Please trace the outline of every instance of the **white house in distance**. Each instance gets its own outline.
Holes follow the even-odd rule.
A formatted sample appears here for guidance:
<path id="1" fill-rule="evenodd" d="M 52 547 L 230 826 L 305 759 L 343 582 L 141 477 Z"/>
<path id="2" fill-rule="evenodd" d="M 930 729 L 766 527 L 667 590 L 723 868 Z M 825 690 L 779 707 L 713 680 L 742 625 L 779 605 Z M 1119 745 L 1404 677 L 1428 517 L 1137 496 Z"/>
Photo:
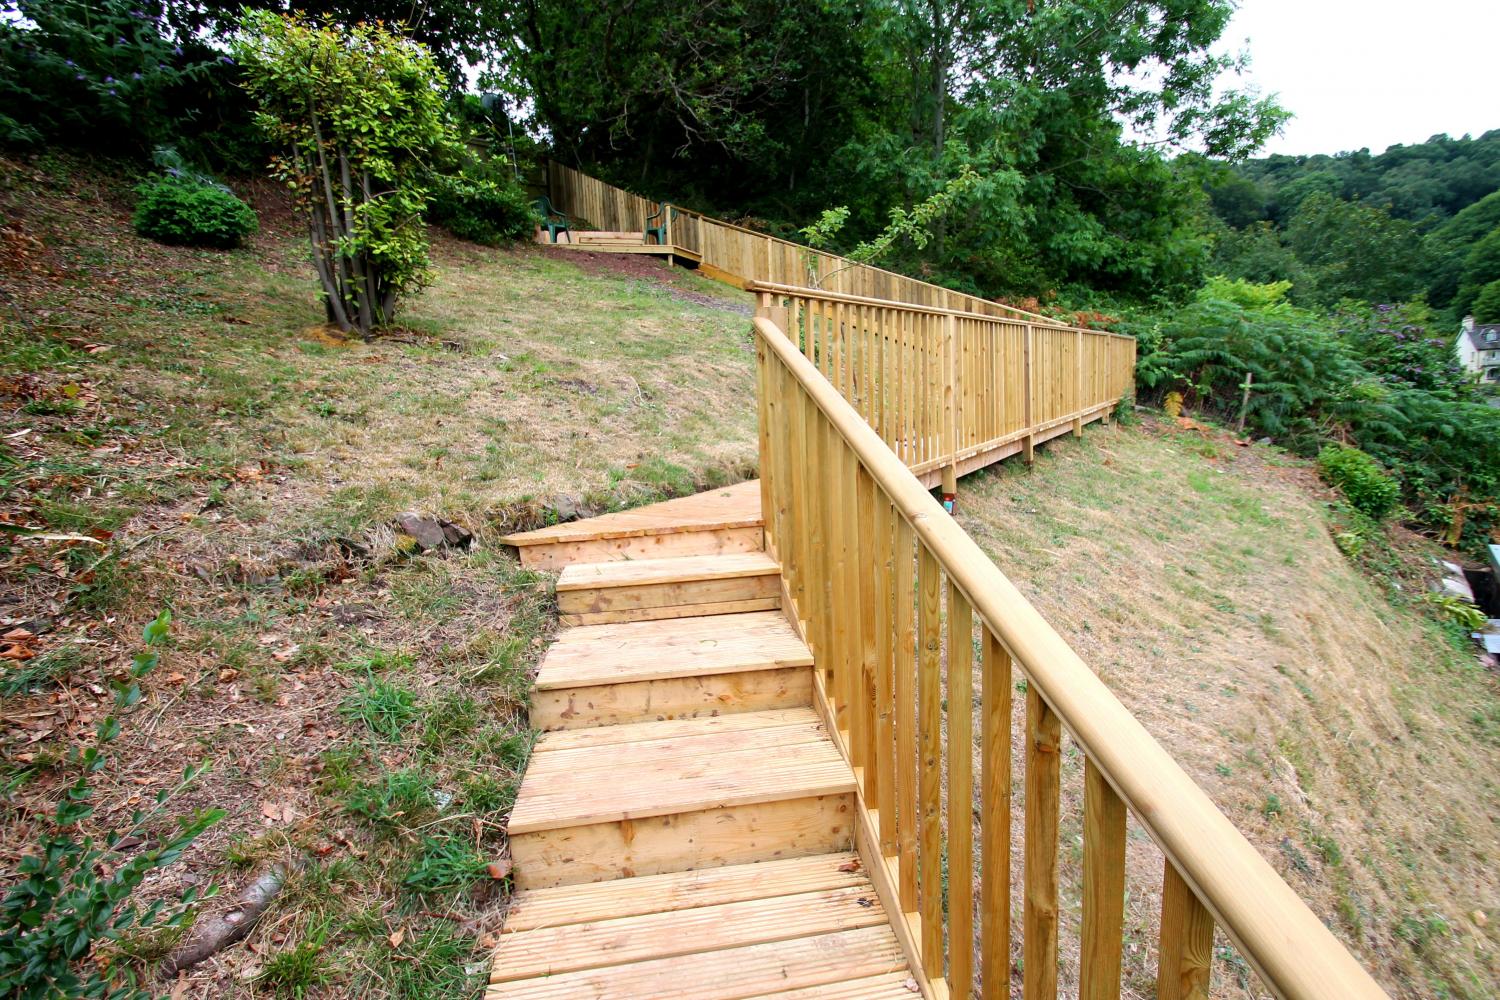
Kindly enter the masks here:
<path id="1" fill-rule="evenodd" d="M 1456 346 L 1460 363 L 1468 371 L 1477 375 L 1483 382 L 1500 382 L 1500 324 L 1475 324 L 1473 316 L 1467 316 L 1463 319 Z"/>

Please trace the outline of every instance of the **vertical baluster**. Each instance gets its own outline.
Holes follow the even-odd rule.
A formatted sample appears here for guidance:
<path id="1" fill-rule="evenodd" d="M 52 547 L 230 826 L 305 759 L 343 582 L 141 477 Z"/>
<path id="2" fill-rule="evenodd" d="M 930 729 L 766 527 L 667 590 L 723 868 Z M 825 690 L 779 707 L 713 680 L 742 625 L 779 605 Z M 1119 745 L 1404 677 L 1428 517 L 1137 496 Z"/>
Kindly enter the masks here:
<path id="1" fill-rule="evenodd" d="M 987 626 L 983 623 L 981 819 L 981 946 L 982 1000 L 1007 1000 L 1010 996 L 1010 848 L 1012 771 L 1010 729 L 1012 710 L 1012 668 L 1010 656 Z"/>
<path id="2" fill-rule="evenodd" d="M 1030 682 L 1027 693 L 1027 729 L 1025 782 L 1025 836 L 1023 938 L 1023 979 L 1025 1000 L 1054 1000 L 1057 992 L 1057 862 L 1059 808 L 1060 720 Z"/>
<path id="3" fill-rule="evenodd" d="M 810 615 L 815 663 L 823 675 L 825 689 L 831 698 L 834 655 L 829 643 L 830 623 L 828 595 L 831 565 L 828 525 L 828 507 L 829 471 L 825 446 L 825 426 L 823 416 L 804 389 L 801 393 L 803 403 L 805 438 L 810 450 L 810 474 L 807 491 L 810 538 L 810 573 L 808 581 L 812 598 Z"/>
<path id="4" fill-rule="evenodd" d="M 1085 774 L 1083 888 L 1083 912 L 1079 1000 L 1118 1000 L 1120 995 L 1125 863 L 1126 810 L 1122 801 L 1091 759 L 1085 759 Z"/>
<path id="5" fill-rule="evenodd" d="M 931 552 L 919 542 L 918 584 L 920 592 L 920 660 L 918 668 L 918 700 L 921 749 L 919 782 L 920 800 L 920 878 L 922 963 L 926 974 L 933 979 L 944 975 L 942 905 L 941 757 L 942 717 L 940 566 Z"/>
<path id="6" fill-rule="evenodd" d="M 907 346 L 907 314 L 899 310 L 894 310 L 895 327 L 894 333 L 897 338 L 895 349 L 895 362 L 893 375 L 897 388 L 897 407 L 896 430 L 898 441 L 896 449 L 899 458 L 907 465 L 912 465 L 909 447 L 910 437 L 908 428 L 909 410 L 908 375 L 910 368 Z"/>
<path id="7" fill-rule="evenodd" d="M 1212 955 L 1213 919 L 1168 857 L 1164 862 L 1164 872 L 1158 967 L 1158 1000 L 1208 1000 Z"/>
<path id="8" fill-rule="evenodd" d="M 972 611 L 969 602 L 950 579 L 947 595 L 948 621 L 947 665 L 948 875 L 948 937 L 950 944 L 948 981 L 954 997 L 970 998 L 973 988 L 973 746 L 972 723 L 973 674 Z"/>
<path id="9" fill-rule="evenodd" d="M 855 562 L 859 604 L 856 619 L 860 661 L 857 706 L 860 722 L 857 742 L 861 762 L 864 768 L 864 796 L 867 804 L 876 806 L 881 798 L 882 785 L 889 776 L 881 773 L 881 761 L 877 753 L 876 718 L 876 685 L 878 576 L 880 569 L 877 552 L 875 497 L 876 486 L 870 474 L 856 458 L 852 462 L 855 478 L 857 504 L 853 521 L 858 553 Z"/>
<path id="10" fill-rule="evenodd" d="M 916 707 L 917 637 L 914 611 L 916 570 L 913 529 L 908 521 L 898 514 L 895 520 L 895 622 L 896 658 L 894 682 L 894 700 L 896 732 L 896 763 L 897 833 L 900 857 L 899 872 L 901 910 L 905 913 L 914 913 L 918 906 L 916 848 L 918 799 L 916 777 L 919 765 L 916 734 Z"/>
<path id="11" fill-rule="evenodd" d="M 807 612 L 804 584 L 806 571 L 805 516 L 801 488 L 806 455 L 792 453 L 794 449 L 801 449 L 804 438 L 798 429 L 801 406 L 795 405 L 799 389 L 791 384 L 792 376 L 778 359 L 773 372 L 773 385 L 779 401 L 780 417 L 777 428 L 780 447 L 776 465 L 780 485 L 777 491 L 777 515 L 781 539 L 777 544 L 786 550 L 780 557 L 786 569 L 787 589 L 796 609 L 792 613 L 801 620 Z"/>
<path id="12" fill-rule="evenodd" d="M 845 474 L 846 462 L 843 439 L 829 421 L 821 419 L 825 442 L 825 473 L 827 492 L 823 502 L 831 554 L 830 601 L 829 606 L 830 648 L 834 678 L 830 693 L 835 701 L 836 728 L 847 733 L 851 724 L 849 712 L 851 699 L 848 598 L 849 562 L 845 493 L 847 486 Z M 847 736 L 844 745 L 848 747 Z"/>
<path id="13" fill-rule="evenodd" d="M 895 758 L 895 718 L 893 702 L 897 650 L 899 646 L 895 613 L 898 593 L 892 534 L 894 529 L 895 513 L 883 490 L 877 484 L 873 490 L 876 590 L 875 624 L 876 646 L 876 756 L 874 766 L 880 771 L 877 802 L 880 824 L 879 834 L 882 854 L 888 858 L 896 854 L 896 775 L 899 768 L 908 763 Z"/>

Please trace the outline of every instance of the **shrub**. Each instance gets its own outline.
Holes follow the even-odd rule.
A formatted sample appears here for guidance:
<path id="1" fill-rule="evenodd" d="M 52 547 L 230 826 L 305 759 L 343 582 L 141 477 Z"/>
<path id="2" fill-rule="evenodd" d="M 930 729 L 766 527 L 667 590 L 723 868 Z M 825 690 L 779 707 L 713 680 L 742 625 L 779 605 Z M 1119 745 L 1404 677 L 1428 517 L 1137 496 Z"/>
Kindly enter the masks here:
<path id="1" fill-rule="evenodd" d="M 429 212 L 430 220 L 445 227 L 456 237 L 489 246 L 496 246 L 527 237 L 532 233 L 536 220 L 530 198 L 502 161 L 477 161 L 465 165 L 459 172 L 438 178 Z"/>
<path id="2" fill-rule="evenodd" d="M 1318 455 L 1318 466 L 1325 479 L 1331 484 L 1339 488 L 1357 510 L 1378 521 L 1387 517 L 1398 507 L 1401 493 L 1397 484 L 1370 455 L 1356 448 L 1335 445 L 1324 448 Z"/>
<path id="3" fill-rule="evenodd" d="M 138 200 L 133 221 L 136 232 L 140 235 L 167 244 L 210 247 L 226 249 L 234 247 L 258 229 L 256 215 L 252 209 L 225 187 L 193 176 L 169 174 L 148 180 L 137 187 Z"/>

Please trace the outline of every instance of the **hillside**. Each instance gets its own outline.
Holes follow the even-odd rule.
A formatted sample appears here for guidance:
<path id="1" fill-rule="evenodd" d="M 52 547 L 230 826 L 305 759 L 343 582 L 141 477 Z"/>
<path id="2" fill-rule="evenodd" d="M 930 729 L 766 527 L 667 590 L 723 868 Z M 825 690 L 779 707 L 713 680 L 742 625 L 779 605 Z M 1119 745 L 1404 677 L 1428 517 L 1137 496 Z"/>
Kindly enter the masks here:
<path id="1" fill-rule="evenodd" d="M 1439 551 L 1399 532 L 1390 594 L 1340 553 L 1329 529 L 1326 492 L 1306 464 L 1266 446 L 1236 447 L 1227 436 L 1148 421 L 1144 427 L 1091 429 L 1082 441 L 1060 440 L 1040 453 L 1033 473 L 1009 463 L 963 481 L 958 520 L 1110 687 L 1397 998 L 1482 998 L 1500 989 L 1492 916 L 1500 845 L 1500 685 L 1478 664 L 1467 643 L 1413 610 L 1413 591 L 1430 578 L 1424 558 Z M 1160 861 L 1138 828 L 1131 840 L 1127 934 L 1152 942 Z M 1215 996 L 1252 996 L 1244 966 L 1220 949 Z M 1126 950 L 1127 980 L 1148 996 L 1154 987 L 1154 966 L 1145 947 Z M 1081 801 L 1064 802 L 1064 843 L 1078 842 Z M 1074 851 L 1071 923 L 1063 937 L 1077 944 L 1079 854 Z M 1081 795 L 1081 757 L 1065 756 L 1064 789 Z"/>
<path id="2" fill-rule="evenodd" d="M 180 996 L 472 997 L 506 896 L 504 820 L 531 743 L 524 712 L 529 669 L 555 618 L 547 579 L 521 570 L 494 542 L 508 529 L 578 512 L 630 506 L 754 474 L 755 420 L 747 296 L 659 264 L 524 247 L 500 252 L 437 237 L 433 286 L 409 304 L 400 329 L 367 344 L 330 337 L 320 325 L 301 233 L 274 191 L 251 188 L 263 227 L 250 249 L 225 253 L 165 248 L 132 235 L 128 184 L 79 161 L 0 162 L 0 351 L 0 522 L 14 538 L 0 548 L 0 631 L 8 635 L 0 692 L 0 870 L 10 872 L 73 771 L 66 751 L 89 737 L 148 620 L 169 606 L 173 636 L 98 785 L 99 823 L 116 821 L 199 759 L 213 767 L 173 809 L 220 806 L 228 815 L 147 888 L 155 896 L 214 881 L 231 898 L 272 863 L 288 865 L 290 884 L 252 935 L 186 975 Z M 1500 716 L 1495 682 L 1448 633 L 1349 563 L 1332 543 L 1322 489 L 1300 460 L 1148 423 L 1050 443 L 1032 473 L 1013 462 L 963 481 L 959 520 L 1397 997 L 1487 997 L 1500 985 L 1494 953 Z M 1149 994 L 1158 857 L 1133 839 L 1127 983 Z M 404 510 L 441 516 L 474 534 L 473 546 L 416 552 L 389 525 Z M 1077 802 L 1066 800 L 1064 895 L 1076 940 Z M 130 936 L 113 960 L 144 968 L 173 947 L 174 935 Z M 1245 996 L 1243 966 L 1225 950 L 1215 978 Z M 1422 543 L 1396 537 L 1405 559 L 1417 564 Z M 1078 790 L 1078 756 L 1069 755 L 1064 788 Z"/>

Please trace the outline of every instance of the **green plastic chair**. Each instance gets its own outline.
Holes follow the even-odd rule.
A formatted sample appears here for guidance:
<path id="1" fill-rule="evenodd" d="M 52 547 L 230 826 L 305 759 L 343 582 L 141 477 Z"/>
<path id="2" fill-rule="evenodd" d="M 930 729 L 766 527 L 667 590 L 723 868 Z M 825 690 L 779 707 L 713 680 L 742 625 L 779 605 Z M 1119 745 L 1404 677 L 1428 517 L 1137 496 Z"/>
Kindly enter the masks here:
<path id="1" fill-rule="evenodd" d="M 533 206 L 540 218 L 540 224 L 547 229 L 550 242 L 557 243 L 558 233 L 568 233 L 571 237 L 570 218 L 555 208 L 551 203 L 548 197 L 544 195 L 536 200 Z"/>
<path id="2" fill-rule="evenodd" d="M 667 245 L 669 221 L 676 213 L 666 202 L 662 202 L 655 213 L 647 217 L 642 240 L 648 242 L 654 236 L 658 245 Z M 658 225 L 652 225 L 653 220 L 659 220 Z"/>

